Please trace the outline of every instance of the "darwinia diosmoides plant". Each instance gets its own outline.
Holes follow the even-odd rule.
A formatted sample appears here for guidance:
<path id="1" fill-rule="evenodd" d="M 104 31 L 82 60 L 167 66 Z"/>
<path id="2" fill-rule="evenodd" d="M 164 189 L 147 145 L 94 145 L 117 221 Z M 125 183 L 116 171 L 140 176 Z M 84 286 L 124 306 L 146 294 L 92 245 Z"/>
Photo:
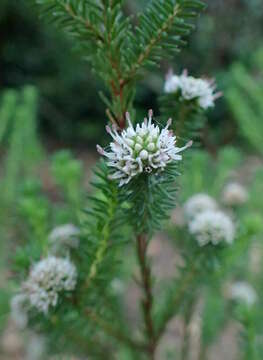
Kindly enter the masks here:
<path id="1" fill-rule="evenodd" d="M 101 158 L 94 172 L 93 189 L 78 225 L 69 224 L 53 229 L 41 243 L 41 250 L 38 259 L 24 269 L 27 274 L 12 302 L 13 314 L 20 314 L 20 325 L 32 327 L 48 335 L 50 350 L 56 343 L 56 351 L 74 353 L 96 359 L 155 359 L 158 347 L 169 322 L 191 298 L 201 280 L 202 271 L 213 268 L 206 258 L 210 255 L 220 261 L 220 255 L 235 239 L 235 226 L 232 219 L 218 208 L 214 200 L 203 194 L 185 205 L 187 224 L 185 232 L 184 265 L 158 297 L 155 292 L 151 262 L 148 256 L 148 247 L 155 231 L 161 229 L 170 212 L 176 205 L 177 180 L 179 163 L 182 172 L 185 151 L 192 146 L 192 140 L 198 141 L 198 133 L 205 121 L 205 111 L 213 106 L 217 96 L 214 81 L 189 76 L 185 70 L 182 75 L 168 74 L 160 101 L 161 114 L 156 122 L 151 109 L 144 120 L 136 118 L 134 102 L 138 81 L 150 71 L 156 68 L 162 59 L 171 58 L 181 47 L 194 27 L 188 19 L 197 17 L 205 5 L 199 0 L 152 0 L 137 18 L 134 25 L 134 14 L 129 17 L 123 9 L 123 0 L 37 0 L 42 16 L 53 20 L 72 37 L 74 43 L 92 67 L 95 74 L 103 80 L 106 92 L 100 95 L 106 106 L 107 123 L 106 130 L 112 139 L 110 143 L 96 146 Z M 139 324 L 130 324 L 125 313 L 123 302 L 125 284 L 132 279 L 125 280 L 125 258 L 133 249 L 140 269 L 135 281 L 141 289 L 140 309 L 141 315 Z"/>

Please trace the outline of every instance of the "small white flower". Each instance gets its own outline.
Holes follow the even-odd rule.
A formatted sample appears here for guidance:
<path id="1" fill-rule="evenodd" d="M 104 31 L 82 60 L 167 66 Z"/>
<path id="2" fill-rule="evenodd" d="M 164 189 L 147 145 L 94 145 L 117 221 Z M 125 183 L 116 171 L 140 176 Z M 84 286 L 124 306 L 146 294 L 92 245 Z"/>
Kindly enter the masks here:
<path id="1" fill-rule="evenodd" d="M 24 329 L 27 325 L 28 321 L 27 306 L 28 299 L 26 295 L 22 293 L 21 293 L 12 297 L 10 304 L 11 312 L 11 317 L 15 324 L 19 329 Z"/>
<path id="2" fill-rule="evenodd" d="M 231 285 L 230 290 L 230 296 L 232 300 L 240 301 L 245 303 L 250 306 L 251 306 L 256 302 L 258 298 L 257 294 L 255 290 L 249 283 L 239 281 L 241 282 L 236 282 Z"/>
<path id="3" fill-rule="evenodd" d="M 52 248 L 52 249 L 55 253 L 60 247 L 77 248 L 79 244 L 79 239 L 77 238 L 80 233 L 80 231 L 77 227 L 72 224 L 65 224 L 54 228 L 49 235 L 49 240 L 51 244 Z"/>
<path id="4" fill-rule="evenodd" d="M 207 109 L 214 106 L 214 102 L 217 98 L 221 96 L 221 93 L 214 93 L 216 87 L 214 80 L 209 80 L 188 76 L 187 71 L 184 71 L 181 76 L 174 75 L 171 73 L 169 73 L 166 79 L 164 90 L 167 93 L 174 93 L 179 92 L 184 100 L 192 100 L 196 99 L 200 107 L 206 110 Z"/>
<path id="5" fill-rule="evenodd" d="M 164 87 L 164 91 L 167 93 L 174 93 L 181 89 L 181 77 L 173 74 L 172 72 L 169 72 L 166 78 L 165 84 Z"/>
<path id="6" fill-rule="evenodd" d="M 125 289 L 124 283 L 121 279 L 117 278 L 116 278 L 114 279 L 113 279 L 111 283 L 111 287 L 114 293 L 119 295 L 123 293 Z"/>
<path id="7" fill-rule="evenodd" d="M 189 198 L 186 202 L 184 206 L 184 212 L 187 218 L 190 219 L 192 218 L 198 214 L 204 211 L 211 210 L 216 210 L 218 207 L 216 202 L 212 197 L 207 194 L 203 193 L 198 193 Z"/>
<path id="8" fill-rule="evenodd" d="M 63 291 L 71 291 L 75 289 L 77 278 L 77 272 L 75 266 L 71 263 L 69 259 L 65 259 L 52 256 L 49 256 L 33 266 L 30 272 L 29 277 L 23 285 L 23 289 L 28 298 L 30 305 L 34 307 L 39 311 L 47 314 L 50 306 L 54 307 L 57 305 L 59 293 Z"/>
<path id="9" fill-rule="evenodd" d="M 211 243 L 216 245 L 222 242 L 229 244 L 233 243 L 235 235 L 235 226 L 231 218 L 226 214 L 221 211 L 217 210 L 208 210 L 202 212 L 194 217 L 189 223 L 189 231 L 197 240 L 200 246 L 208 245 L 206 244 Z"/>
<path id="10" fill-rule="evenodd" d="M 197 79 L 191 76 L 182 75 L 181 78 L 180 86 L 181 88 L 183 98 L 187 100 L 190 100 L 201 97 L 203 94 L 203 86 L 204 84 L 202 79 Z"/>
<path id="11" fill-rule="evenodd" d="M 107 125 L 106 129 L 115 141 L 110 143 L 111 152 L 107 152 L 97 144 L 97 149 L 100 154 L 108 158 L 108 166 L 113 168 L 117 171 L 111 175 L 111 179 L 115 179 L 119 180 L 119 186 L 129 183 L 132 178 L 141 173 L 150 173 L 157 170 L 163 170 L 171 161 L 178 161 L 183 158 L 179 153 L 192 145 L 191 141 L 184 147 L 180 148 L 176 146 L 176 136 L 168 129 L 171 123 L 171 120 L 168 121 L 166 127 L 162 130 L 156 125 L 152 124 L 152 118 L 153 114 L 150 109 L 148 119 L 145 118 L 144 123 L 133 126 L 127 113 L 128 128 L 119 133 L 116 127 L 111 128 Z"/>
<path id="12" fill-rule="evenodd" d="M 222 195 L 224 204 L 230 206 L 242 205 L 243 204 L 248 200 L 248 193 L 247 191 L 241 184 L 237 183 L 230 183 L 223 188 L 223 193 Z"/>

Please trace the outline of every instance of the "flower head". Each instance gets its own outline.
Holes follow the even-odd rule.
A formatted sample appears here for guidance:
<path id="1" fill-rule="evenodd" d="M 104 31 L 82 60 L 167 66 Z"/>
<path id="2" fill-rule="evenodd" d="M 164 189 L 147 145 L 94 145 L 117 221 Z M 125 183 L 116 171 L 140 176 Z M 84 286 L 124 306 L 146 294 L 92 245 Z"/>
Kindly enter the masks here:
<path id="1" fill-rule="evenodd" d="M 196 239 L 199 245 L 202 246 L 206 245 L 209 243 L 216 245 L 222 242 L 229 244 L 233 243 L 235 235 L 235 226 L 232 220 L 228 215 L 221 211 L 217 210 L 208 210 L 202 212 L 194 217 L 189 223 L 189 231 Z"/>
<path id="2" fill-rule="evenodd" d="M 79 239 L 76 237 L 80 234 L 80 230 L 77 227 L 72 224 L 65 224 L 54 228 L 49 235 L 49 241 L 52 247 L 53 252 L 57 252 L 61 247 L 72 248 L 77 248 L 79 244 Z"/>
<path id="3" fill-rule="evenodd" d="M 174 73 L 169 73 L 166 80 L 165 84 L 164 89 L 166 93 L 174 93 L 179 92 L 183 100 L 197 100 L 200 107 L 206 110 L 207 109 L 214 106 L 214 102 L 217 98 L 221 96 L 221 93 L 214 93 L 216 87 L 214 80 L 208 80 L 199 78 L 195 78 L 191 76 L 188 76 L 187 71 L 185 71 L 179 76 L 172 74 Z"/>
<path id="4" fill-rule="evenodd" d="M 230 288 L 230 299 L 245 303 L 249 306 L 251 306 L 256 302 L 258 297 L 256 292 L 255 290 L 249 283 L 241 281 L 240 281 L 233 283 Z"/>
<path id="5" fill-rule="evenodd" d="M 30 272 L 29 277 L 23 285 L 23 290 L 27 297 L 31 306 L 35 307 L 39 311 L 47 314 L 50 306 L 54 307 L 57 305 L 59 293 L 63 291 L 71 291 L 75 289 L 77 278 L 77 272 L 75 266 L 69 260 L 52 256 L 49 256 L 33 266 Z"/>
<path id="6" fill-rule="evenodd" d="M 222 195 L 224 204 L 231 206 L 241 205 L 245 203 L 248 199 L 248 193 L 246 189 L 240 184 L 238 183 L 230 183 L 223 188 L 223 193 Z"/>
<path id="7" fill-rule="evenodd" d="M 207 194 L 203 193 L 198 193 L 189 198 L 186 202 L 184 206 L 184 212 L 187 218 L 190 219 L 204 211 L 212 210 L 216 210 L 218 206 L 216 202 L 212 197 Z"/>
<path id="8" fill-rule="evenodd" d="M 156 125 L 152 123 L 153 112 L 149 110 L 149 119 L 145 118 L 144 122 L 133 127 L 128 113 L 127 113 L 128 128 L 119 133 L 116 127 L 110 128 L 108 125 L 106 128 L 107 132 L 111 135 L 114 141 L 110 143 L 111 152 L 107 152 L 97 144 L 97 149 L 100 154 L 108 158 L 108 166 L 117 170 L 111 175 L 111 179 L 115 179 L 119 180 L 119 186 L 126 184 L 135 176 L 143 172 L 148 173 L 158 170 L 163 170 L 171 161 L 178 161 L 182 159 L 180 152 L 192 145 L 191 141 L 184 147 L 180 148 L 176 146 L 176 137 L 171 130 L 168 130 L 172 120 L 168 120 L 166 127 L 162 130 Z"/>

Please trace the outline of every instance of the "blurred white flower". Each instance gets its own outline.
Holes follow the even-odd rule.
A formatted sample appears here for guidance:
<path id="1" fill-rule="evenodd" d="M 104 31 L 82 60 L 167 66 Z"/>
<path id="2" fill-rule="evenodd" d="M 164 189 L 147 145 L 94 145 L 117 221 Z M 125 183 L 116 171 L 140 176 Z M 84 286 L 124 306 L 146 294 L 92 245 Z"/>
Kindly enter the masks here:
<path id="1" fill-rule="evenodd" d="M 197 193 L 191 197 L 187 200 L 184 206 L 184 212 L 187 218 L 190 219 L 204 211 L 211 210 L 216 210 L 218 206 L 216 202 L 212 197 L 207 194 L 203 193 Z"/>
<path id="2" fill-rule="evenodd" d="M 143 124 L 137 124 L 134 128 L 127 113 L 128 128 L 119 133 L 116 127 L 111 128 L 107 125 L 106 129 L 115 141 L 110 143 L 111 152 L 107 152 L 97 144 L 97 149 L 100 154 L 108 158 L 108 166 L 117 170 L 110 178 L 119 180 L 119 186 L 126 184 L 134 177 L 142 172 L 149 173 L 156 170 L 163 170 L 171 161 L 178 161 L 183 158 L 179 153 L 193 144 L 190 142 L 184 147 L 180 148 L 176 146 L 176 137 L 171 130 L 168 130 L 172 120 L 168 120 L 166 127 L 160 131 L 159 126 L 152 124 L 152 119 L 153 113 L 149 110 L 149 118 L 144 120 Z"/>
<path id="3" fill-rule="evenodd" d="M 190 100 L 197 99 L 199 106 L 205 110 L 209 108 L 214 106 L 214 103 L 217 98 L 221 96 L 221 93 L 214 93 L 216 88 L 214 80 L 208 80 L 199 78 L 195 78 L 191 76 L 188 76 L 187 71 L 184 71 L 181 76 L 174 75 L 171 71 L 167 76 L 166 81 L 164 87 L 164 91 L 167 93 L 175 93 L 178 91 L 180 91 L 182 98 L 186 100 Z"/>
<path id="4" fill-rule="evenodd" d="M 50 306 L 54 307 L 57 305 L 59 293 L 63 291 L 71 291 L 75 289 L 77 278 L 77 272 L 74 264 L 68 259 L 58 258 L 50 255 L 33 266 L 30 272 L 29 277 L 23 285 L 23 292 L 27 295 L 30 305 L 34 307 L 39 311 L 47 314 Z"/>
<path id="5" fill-rule="evenodd" d="M 116 278 L 114 279 L 113 279 L 111 283 L 111 287 L 114 293 L 119 295 L 124 293 L 125 288 L 124 283 L 121 279 L 117 278 Z"/>
<path id="6" fill-rule="evenodd" d="M 248 193 L 247 191 L 241 184 L 232 182 L 224 187 L 222 196 L 224 204 L 230 206 L 242 205 L 243 204 L 248 200 Z"/>
<path id="7" fill-rule="evenodd" d="M 172 72 L 169 72 L 166 78 L 165 84 L 164 87 L 164 91 L 167 93 L 174 93 L 181 89 L 181 76 L 174 75 Z"/>
<path id="8" fill-rule="evenodd" d="M 79 239 L 77 238 L 80 233 L 80 231 L 75 225 L 71 224 L 65 224 L 54 228 L 49 235 L 49 240 L 53 251 L 56 252 L 60 247 L 77 248 L 79 244 Z"/>
<path id="9" fill-rule="evenodd" d="M 28 321 L 27 306 L 28 299 L 26 295 L 22 293 L 21 293 L 12 297 L 10 304 L 11 312 L 11 318 L 16 326 L 20 329 L 24 329 L 27 325 Z"/>
<path id="10" fill-rule="evenodd" d="M 241 282 L 236 282 L 231 285 L 230 290 L 230 298 L 233 300 L 243 302 L 250 306 L 251 306 L 256 302 L 258 298 L 257 294 L 255 290 L 249 283 L 240 281 Z"/>
<path id="11" fill-rule="evenodd" d="M 202 246 L 206 245 L 209 243 L 216 245 L 220 243 L 220 242 L 224 242 L 228 244 L 232 244 L 234 240 L 235 234 L 235 226 L 231 218 L 226 214 L 218 210 L 208 210 L 202 212 L 194 217 L 189 223 L 189 231 L 197 240 L 199 245 Z"/>

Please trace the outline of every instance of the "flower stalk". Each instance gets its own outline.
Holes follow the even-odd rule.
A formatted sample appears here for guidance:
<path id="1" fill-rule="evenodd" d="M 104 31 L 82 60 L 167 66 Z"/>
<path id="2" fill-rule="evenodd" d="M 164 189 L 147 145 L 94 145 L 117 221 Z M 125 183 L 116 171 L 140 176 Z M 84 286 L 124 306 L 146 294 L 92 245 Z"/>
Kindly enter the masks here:
<path id="1" fill-rule="evenodd" d="M 184 323 L 183 328 L 182 348 L 181 356 L 181 360 L 189 360 L 190 342 L 191 339 L 190 328 L 189 326 L 194 313 L 195 307 L 195 297 L 191 297 L 186 305 L 183 316 Z"/>
<path id="2" fill-rule="evenodd" d="M 143 314 L 144 323 L 145 331 L 147 339 L 147 351 L 149 355 L 149 359 L 154 359 L 157 344 L 155 334 L 154 324 L 152 311 L 153 305 L 152 280 L 151 269 L 147 259 L 147 236 L 144 234 L 139 234 L 136 238 L 137 255 L 140 268 L 141 277 L 143 292 L 144 292 L 142 301 L 141 302 Z"/>

